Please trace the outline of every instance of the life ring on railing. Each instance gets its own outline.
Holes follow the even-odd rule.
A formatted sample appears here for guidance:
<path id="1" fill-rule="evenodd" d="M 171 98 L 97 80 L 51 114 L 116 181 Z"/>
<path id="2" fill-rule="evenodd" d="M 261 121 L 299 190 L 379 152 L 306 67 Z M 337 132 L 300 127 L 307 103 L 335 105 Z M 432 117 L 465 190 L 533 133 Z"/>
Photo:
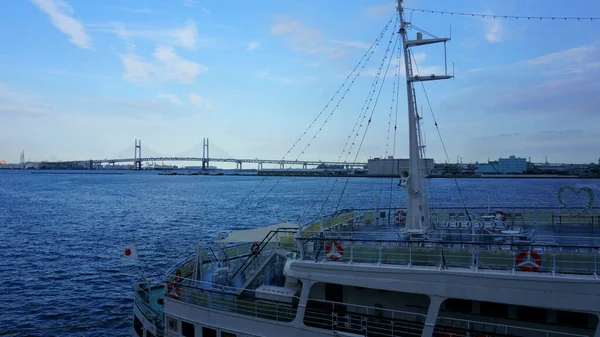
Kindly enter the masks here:
<path id="1" fill-rule="evenodd" d="M 325 249 L 326 253 L 327 256 L 330 260 L 335 261 L 339 260 L 343 255 L 344 250 L 342 246 L 337 242 L 333 241 L 328 244 Z"/>
<path id="2" fill-rule="evenodd" d="M 175 279 L 174 277 L 175 282 L 180 283 L 181 283 L 183 279 L 180 269 L 177 269 L 175 273 Z"/>
<path id="3" fill-rule="evenodd" d="M 498 215 L 501 215 L 501 221 L 504 222 L 506 221 L 506 215 L 503 211 L 497 210 L 496 213 L 496 218 L 498 218 Z"/>
<path id="4" fill-rule="evenodd" d="M 400 223 L 405 221 L 406 217 L 406 212 L 402 210 L 397 210 L 395 213 L 395 218 L 396 222 Z"/>
<path id="5" fill-rule="evenodd" d="M 255 242 L 255 243 L 252 244 L 251 248 L 251 252 L 253 255 L 257 255 L 259 252 L 259 244 Z"/>
<path id="6" fill-rule="evenodd" d="M 459 335 L 460 334 L 456 331 L 449 330 L 445 330 L 444 332 L 443 330 L 439 336 L 440 337 L 458 337 Z"/>
<path id="7" fill-rule="evenodd" d="M 516 256 L 516 264 L 521 271 L 525 271 L 530 272 L 539 270 L 542 265 L 542 261 L 540 255 L 536 252 L 532 250 L 527 250 L 525 251 L 520 251 Z"/>
<path id="8" fill-rule="evenodd" d="M 168 290 L 167 293 L 168 296 L 175 299 L 179 298 L 180 294 L 180 288 L 178 284 L 169 283 L 167 289 Z"/>

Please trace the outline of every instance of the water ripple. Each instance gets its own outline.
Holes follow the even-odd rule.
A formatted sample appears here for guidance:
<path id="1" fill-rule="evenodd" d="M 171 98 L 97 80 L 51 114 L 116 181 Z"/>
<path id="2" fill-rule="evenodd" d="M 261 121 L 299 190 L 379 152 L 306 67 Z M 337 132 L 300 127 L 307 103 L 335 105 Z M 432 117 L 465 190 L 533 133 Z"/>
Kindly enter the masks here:
<path id="1" fill-rule="evenodd" d="M 34 335 L 49 336 L 128 335 L 133 302 L 132 285 L 142 272 L 140 265 L 151 274 L 161 274 L 174 263 L 193 251 L 196 241 L 215 240 L 217 231 L 252 228 L 277 223 L 283 219 L 294 220 L 301 216 L 305 220 L 317 217 L 320 201 L 324 200 L 333 184 L 325 178 L 284 178 L 256 209 L 256 204 L 279 178 L 269 178 L 243 203 L 244 198 L 255 188 L 261 177 L 212 177 L 206 176 L 178 177 L 158 176 L 156 172 L 128 173 L 121 175 L 33 175 L 28 172 L 0 172 L 0 287 L 1 299 L 0 332 L 51 327 L 126 318 L 122 321 L 94 327 L 54 330 Z M 465 202 L 484 207 L 489 192 L 492 203 L 509 204 L 535 204 L 541 206 L 556 206 L 556 188 L 566 183 L 600 189 L 598 181 L 586 180 L 461 179 L 458 184 L 465 190 Z M 389 200 L 390 179 L 352 178 L 340 204 L 342 208 L 374 206 L 378 191 L 383 190 L 381 200 Z M 434 204 L 458 204 L 459 200 L 453 180 L 434 180 Z M 135 236 L 140 262 L 123 259 L 122 252 Z M 329 211 L 337 204 L 343 183 L 339 180 L 324 208 Z M 394 205 L 405 205 L 405 192 L 392 185 Z"/>

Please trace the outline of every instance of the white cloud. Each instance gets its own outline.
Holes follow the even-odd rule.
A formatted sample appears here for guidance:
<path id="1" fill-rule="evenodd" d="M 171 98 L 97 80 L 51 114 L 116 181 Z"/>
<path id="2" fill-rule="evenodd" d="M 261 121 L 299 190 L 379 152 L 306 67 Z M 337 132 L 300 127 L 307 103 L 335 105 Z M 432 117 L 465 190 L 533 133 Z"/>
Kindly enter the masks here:
<path id="1" fill-rule="evenodd" d="M 184 83 L 192 83 L 199 74 L 209 70 L 205 66 L 195 62 L 187 60 L 177 55 L 173 49 L 169 47 L 158 47 L 153 54 L 154 61 L 147 61 L 140 57 L 132 53 L 120 56 L 126 71 L 122 78 L 132 82 L 148 82 L 154 79 L 161 81 L 174 81 Z"/>
<path id="2" fill-rule="evenodd" d="M 31 93 L 16 89 L 5 83 L 0 82 L 0 117 L 7 117 L 13 116 L 24 117 L 34 117 L 47 114 L 52 108 L 52 106 L 45 103 L 41 103 L 39 98 L 36 97 Z"/>
<path id="3" fill-rule="evenodd" d="M 331 40 L 330 42 L 334 44 L 342 45 L 343 46 L 356 48 L 365 50 L 369 49 L 370 45 L 362 41 L 356 40 Z"/>
<path id="4" fill-rule="evenodd" d="M 543 72 L 548 74 L 557 75 L 579 74 L 586 73 L 592 70 L 600 69 L 600 44 L 597 43 L 568 49 L 548 54 L 531 59 L 523 61 L 517 64 L 518 66 L 543 67 Z"/>
<path id="5" fill-rule="evenodd" d="M 198 94 L 194 93 L 189 93 L 188 95 L 188 99 L 192 105 L 199 109 L 208 109 L 212 108 L 212 105 L 208 103 L 205 99 Z"/>
<path id="6" fill-rule="evenodd" d="M 122 11 L 141 14 L 162 14 L 162 12 L 160 12 L 153 10 L 148 7 L 144 7 L 142 8 L 121 8 Z"/>
<path id="7" fill-rule="evenodd" d="M 256 76 L 260 78 L 268 80 L 277 82 L 283 84 L 303 84 L 309 82 L 313 82 L 317 80 L 313 77 L 305 76 L 301 77 L 291 76 L 284 76 L 272 75 L 269 69 L 263 69 L 255 72 Z"/>
<path id="8" fill-rule="evenodd" d="M 173 94 L 158 94 L 155 98 L 164 99 L 170 102 L 171 105 L 176 106 L 180 106 L 184 104 L 182 102 L 177 95 Z"/>
<path id="9" fill-rule="evenodd" d="M 189 20 L 185 23 L 184 27 L 180 28 L 174 29 L 168 32 L 168 35 L 173 38 L 174 38 L 178 45 L 188 49 L 193 49 L 196 47 L 197 39 L 197 32 L 195 22 L 191 20 Z"/>
<path id="10" fill-rule="evenodd" d="M 184 0 L 184 6 L 187 7 L 191 7 L 195 6 L 198 2 L 197 0 Z"/>
<path id="11" fill-rule="evenodd" d="M 336 59 L 347 54 L 350 48 L 364 48 L 366 43 L 359 41 L 347 41 L 332 39 L 324 39 L 320 31 L 316 29 L 304 26 L 301 22 L 287 16 L 277 15 L 273 17 L 273 23 L 270 30 L 271 34 L 284 37 L 285 41 L 293 50 L 314 54 L 326 55 L 326 59 Z"/>
<path id="12" fill-rule="evenodd" d="M 195 49 L 198 45 L 200 40 L 195 21 L 189 20 L 180 27 L 165 29 L 160 29 L 145 27 L 141 27 L 131 28 L 131 25 L 126 26 L 123 22 L 114 22 L 107 24 L 101 24 L 87 25 L 92 29 L 98 32 L 114 34 L 127 43 L 130 51 L 135 49 L 133 42 L 136 39 L 141 39 L 151 41 L 159 45 L 174 46 L 182 47 L 191 50 Z M 209 39 L 204 38 L 202 42 L 207 43 L 211 43 Z"/>
<path id="13" fill-rule="evenodd" d="M 485 18 L 483 19 L 485 26 L 485 37 L 488 42 L 493 43 L 499 42 L 502 40 L 503 30 L 503 26 L 499 19 L 491 18 Z"/>
<path id="14" fill-rule="evenodd" d="M 392 15 L 396 9 L 397 5 L 395 1 L 390 1 L 385 4 L 381 5 L 374 6 L 367 8 L 365 12 L 369 16 L 373 16 L 373 17 L 385 15 Z"/>
<path id="15" fill-rule="evenodd" d="M 56 28 L 69 36 L 72 43 L 83 49 L 90 49 L 92 46 L 90 37 L 86 32 L 83 24 L 72 17 L 73 9 L 66 3 L 60 0 L 31 0 L 39 9 L 48 15 Z"/>
<path id="16" fill-rule="evenodd" d="M 255 41 L 252 41 L 248 43 L 247 48 L 248 51 L 252 51 L 257 49 L 260 48 L 260 44 L 259 43 Z"/>

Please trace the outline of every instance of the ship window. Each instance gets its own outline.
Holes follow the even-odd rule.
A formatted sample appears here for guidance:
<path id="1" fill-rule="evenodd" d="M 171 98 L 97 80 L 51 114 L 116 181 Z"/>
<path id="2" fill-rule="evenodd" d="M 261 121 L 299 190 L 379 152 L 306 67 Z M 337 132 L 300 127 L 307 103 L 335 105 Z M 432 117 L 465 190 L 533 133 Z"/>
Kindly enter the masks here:
<path id="1" fill-rule="evenodd" d="M 182 335 L 186 337 L 195 337 L 195 328 L 194 324 L 183 321 L 182 322 Z"/>
<path id="2" fill-rule="evenodd" d="M 556 312 L 556 318 L 559 325 L 583 328 L 590 327 L 588 328 L 596 329 L 598 322 L 598 318 L 596 315 L 578 312 L 566 311 L 561 310 Z"/>
<path id="3" fill-rule="evenodd" d="M 448 299 L 444 301 L 444 308 L 449 311 L 453 312 L 466 313 L 471 313 L 472 309 L 472 301 L 468 300 L 454 299 Z"/>
<path id="4" fill-rule="evenodd" d="M 480 305 L 481 315 L 502 318 L 507 318 L 508 316 L 508 305 L 506 304 L 495 303 L 489 302 L 480 302 Z"/>
<path id="5" fill-rule="evenodd" d="M 217 331 L 214 329 L 213 329 L 206 327 L 202 327 L 202 337 L 217 337 Z"/>
<path id="6" fill-rule="evenodd" d="M 229 332 L 221 332 L 221 337 L 237 337 L 237 335 Z"/>
<path id="7" fill-rule="evenodd" d="M 547 310 L 543 308 L 532 307 L 524 306 L 517 306 L 517 315 L 518 319 L 524 321 L 541 322 L 545 322 L 547 319 Z"/>
<path id="8" fill-rule="evenodd" d="M 142 337 L 143 335 L 143 325 L 142 323 L 137 316 L 134 315 L 134 329 L 136 333 L 136 335 Z"/>
<path id="9" fill-rule="evenodd" d="M 169 330 L 177 332 L 178 330 L 178 323 L 177 319 L 175 319 L 170 317 L 169 316 L 167 320 L 168 322 L 168 326 Z"/>

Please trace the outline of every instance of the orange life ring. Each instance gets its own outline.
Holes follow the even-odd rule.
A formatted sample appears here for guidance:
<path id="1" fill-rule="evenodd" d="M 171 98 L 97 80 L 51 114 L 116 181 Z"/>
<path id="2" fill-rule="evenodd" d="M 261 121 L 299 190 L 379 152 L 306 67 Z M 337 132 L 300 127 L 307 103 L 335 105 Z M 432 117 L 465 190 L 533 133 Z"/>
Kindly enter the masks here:
<path id="1" fill-rule="evenodd" d="M 174 277 L 175 282 L 179 283 L 182 282 L 183 278 L 181 275 L 181 272 L 178 268 L 175 273 L 175 279 Z"/>
<path id="2" fill-rule="evenodd" d="M 259 251 L 259 244 L 255 242 L 255 243 L 252 244 L 251 248 L 251 252 L 253 255 L 257 255 Z"/>
<path id="3" fill-rule="evenodd" d="M 518 267 L 521 271 L 525 271 L 530 272 L 539 270 L 542 265 L 542 261 L 540 255 L 536 252 L 532 250 L 528 250 L 524 251 L 520 251 L 516 256 L 516 263 Z"/>
<path id="4" fill-rule="evenodd" d="M 460 334 L 456 331 L 455 331 L 448 330 L 444 331 L 438 336 L 443 337 L 458 337 L 459 335 Z"/>
<path id="5" fill-rule="evenodd" d="M 172 298 L 179 298 L 180 294 L 180 288 L 178 284 L 169 283 L 167 289 L 168 287 L 167 295 Z"/>
<path id="6" fill-rule="evenodd" d="M 335 261 L 339 260 L 343 255 L 344 250 L 342 246 L 337 242 L 333 241 L 328 244 L 325 249 L 326 253 L 327 256 L 330 260 Z"/>

